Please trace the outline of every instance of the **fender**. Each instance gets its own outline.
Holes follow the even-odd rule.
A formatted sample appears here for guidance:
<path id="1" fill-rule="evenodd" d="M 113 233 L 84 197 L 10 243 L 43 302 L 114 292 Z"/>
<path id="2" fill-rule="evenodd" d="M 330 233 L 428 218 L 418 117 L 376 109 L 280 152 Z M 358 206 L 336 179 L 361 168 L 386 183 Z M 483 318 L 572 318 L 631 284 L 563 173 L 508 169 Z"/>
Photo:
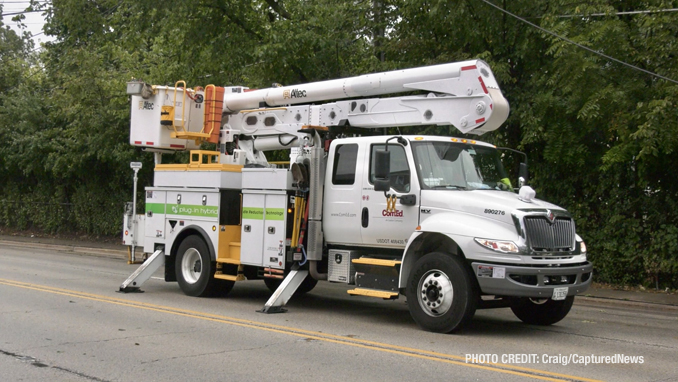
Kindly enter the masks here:
<path id="1" fill-rule="evenodd" d="M 406 287 L 407 279 L 409 277 L 409 273 L 412 266 L 417 259 L 418 261 L 419 256 L 417 256 L 416 252 L 421 246 L 424 240 L 418 240 L 418 238 L 424 233 L 420 231 L 414 231 L 411 235 L 406 245 L 405 249 L 403 253 L 401 266 L 399 278 L 399 287 L 402 293 L 402 289 Z"/>
<path id="2" fill-rule="evenodd" d="M 420 223 L 420 231 L 427 232 L 437 232 L 453 236 L 482 237 L 495 239 L 514 240 L 518 240 L 518 234 L 516 228 L 513 224 L 508 224 L 489 218 L 463 212 L 451 211 L 441 211 L 432 215 L 424 220 Z"/>
<path id="3" fill-rule="evenodd" d="M 399 288 L 405 288 L 410 271 L 414 264 L 419 258 L 427 253 L 435 251 L 441 251 L 465 257 L 464 250 L 472 242 L 474 237 L 519 241 L 519 237 L 514 226 L 502 223 L 495 220 L 477 216 L 471 214 L 447 211 L 434 214 L 423 221 L 417 231 L 413 232 L 410 237 L 403 253 L 399 279 Z"/>
<path id="4" fill-rule="evenodd" d="M 204 240 L 207 245 L 210 252 L 210 256 L 213 261 L 216 261 L 216 252 L 212 241 L 206 231 L 201 227 L 197 225 L 192 224 L 185 227 L 177 236 L 173 243 L 171 252 L 175 257 L 178 247 L 183 239 L 191 234 L 196 233 Z"/>

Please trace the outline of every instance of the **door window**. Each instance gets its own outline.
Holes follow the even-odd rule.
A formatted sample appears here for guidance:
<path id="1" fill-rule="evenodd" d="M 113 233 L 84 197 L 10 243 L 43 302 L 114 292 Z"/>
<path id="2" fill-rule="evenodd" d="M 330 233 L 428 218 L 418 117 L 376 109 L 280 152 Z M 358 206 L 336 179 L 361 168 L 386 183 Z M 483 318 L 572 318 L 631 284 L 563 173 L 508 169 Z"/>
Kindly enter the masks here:
<path id="1" fill-rule="evenodd" d="M 334 158 L 334 164 L 332 178 L 332 183 L 335 185 L 353 185 L 355 181 L 358 148 L 358 144 L 346 144 L 337 146 Z"/>
<path id="2" fill-rule="evenodd" d="M 399 192 L 406 193 L 410 191 L 410 171 L 404 147 L 397 145 L 389 145 L 390 157 L 390 172 L 389 179 L 391 188 Z M 376 144 L 371 146 L 369 182 L 374 185 L 375 177 L 374 171 L 375 163 L 375 151 L 385 151 L 385 144 Z"/>

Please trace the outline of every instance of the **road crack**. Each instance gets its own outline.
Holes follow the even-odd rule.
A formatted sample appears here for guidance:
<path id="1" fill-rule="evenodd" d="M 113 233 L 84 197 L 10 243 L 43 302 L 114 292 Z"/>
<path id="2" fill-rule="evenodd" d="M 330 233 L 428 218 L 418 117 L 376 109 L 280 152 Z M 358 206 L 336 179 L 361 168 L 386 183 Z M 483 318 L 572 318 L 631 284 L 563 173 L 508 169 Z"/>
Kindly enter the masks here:
<path id="1" fill-rule="evenodd" d="M 12 352 L 7 351 L 0 349 L 0 354 L 8 356 L 29 364 L 36 367 L 56 369 L 69 374 L 78 376 L 85 379 L 92 381 L 101 382 L 110 382 L 110 381 L 96 377 L 64 367 L 53 365 L 49 365 L 33 357 Z"/>
<path id="2" fill-rule="evenodd" d="M 219 355 L 231 353 L 253 351 L 264 349 L 282 344 L 289 343 L 289 341 L 281 341 L 261 346 L 248 348 L 240 348 L 236 349 L 226 350 L 215 352 L 202 353 L 190 355 L 185 355 L 172 357 L 162 358 L 146 361 L 141 362 L 141 364 L 149 364 L 164 361 L 170 361 L 180 359 L 188 359 L 198 357 L 214 355 Z"/>
<path id="3" fill-rule="evenodd" d="M 123 337 L 109 338 L 99 339 L 95 340 L 81 341 L 76 341 L 62 342 L 29 348 L 28 350 L 42 349 L 55 347 L 60 346 L 65 346 L 87 344 L 98 343 L 102 343 L 125 340 L 137 339 L 141 339 L 161 336 L 190 333 L 194 331 L 185 331 L 179 332 L 174 331 L 168 332 L 144 335 L 132 335 Z"/>

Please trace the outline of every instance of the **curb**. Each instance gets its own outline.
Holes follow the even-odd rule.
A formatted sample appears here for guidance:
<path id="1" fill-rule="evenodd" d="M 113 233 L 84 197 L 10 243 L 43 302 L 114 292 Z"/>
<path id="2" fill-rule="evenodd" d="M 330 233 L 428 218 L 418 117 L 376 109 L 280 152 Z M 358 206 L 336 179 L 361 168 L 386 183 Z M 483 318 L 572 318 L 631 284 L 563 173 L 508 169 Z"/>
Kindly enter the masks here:
<path id="1" fill-rule="evenodd" d="M 587 295 L 580 295 L 575 298 L 575 305 L 590 306 L 626 307 L 630 307 L 638 309 L 657 311 L 667 311 L 678 312 L 678 306 L 674 305 L 654 302 L 647 302 L 635 300 L 621 299 L 606 297 L 599 297 Z"/>
<path id="2" fill-rule="evenodd" d="M 16 247 L 46 249 L 62 252 L 68 252 L 78 254 L 85 255 L 118 259 L 128 259 L 128 254 L 127 250 L 119 249 L 96 248 L 90 247 L 86 247 L 66 245 L 51 244 L 16 241 L 0 240 L 0 245 L 4 245 Z"/>

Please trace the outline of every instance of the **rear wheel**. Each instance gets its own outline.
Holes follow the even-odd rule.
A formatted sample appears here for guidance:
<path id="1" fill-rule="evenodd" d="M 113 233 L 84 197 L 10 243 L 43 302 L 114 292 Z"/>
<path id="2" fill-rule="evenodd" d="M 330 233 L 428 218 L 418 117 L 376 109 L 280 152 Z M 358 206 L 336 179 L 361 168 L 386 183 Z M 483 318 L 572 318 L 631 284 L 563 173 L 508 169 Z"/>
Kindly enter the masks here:
<path id="1" fill-rule="evenodd" d="M 517 298 L 512 300 L 510 307 L 514 314 L 522 321 L 528 324 L 547 326 L 558 322 L 567 316 L 573 304 L 574 296 L 570 296 L 563 300 L 522 298 Z"/>
<path id="2" fill-rule="evenodd" d="M 208 248 L 204 241 L 196 235 L 192 235 L 185 238 L 181 243 L 178 249 L 175 265 L 177 280 L 182 290 L 186 295 L 200 297 L 211 295 L 214 291 L 216 284 L 214 277 L 215 269 L 215 265 L 211 260 L 211 256 Z"/>
<path id="3" fill-rule="evenodd" d="M 449 333 L 460 329 L 469 322 L 475 313 L 478 297 L 478 292 L 474 282 L 462 258 L 444 253 L 435 252 L 426 255 L 417 261 L 409 277 L 406 293 L 409 310 L 413 318 L 422 329 L 435 332 Z"/>

